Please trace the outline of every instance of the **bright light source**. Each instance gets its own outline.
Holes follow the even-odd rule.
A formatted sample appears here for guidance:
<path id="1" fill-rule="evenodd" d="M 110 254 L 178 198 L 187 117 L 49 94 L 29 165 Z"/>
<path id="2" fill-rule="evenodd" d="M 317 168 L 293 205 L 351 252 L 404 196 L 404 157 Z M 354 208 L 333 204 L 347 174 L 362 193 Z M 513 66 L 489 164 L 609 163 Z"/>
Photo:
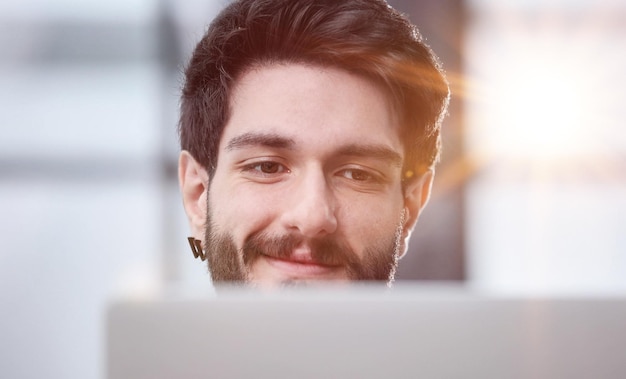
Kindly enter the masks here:
<path id="1" fill-rule="evenodd" d="M 604 154 L 615 136 L 616 118 L 609 113 L 615 113 L 619 83 L 615 82 L 615 73 L 622 71 L 612 62 L 595 54 L 603 47 L 605 52 L 612 42 L 588 29 L 581 29 L 574 33 L 555 24 L 543 24 L 539 29 L 519 20 L 508 25 L 499 25 L 502 32 L 494 36 L 493 27 L 475 30 L 466 48 L 471 52 L 468 67 L 468 79 L 474 86 L 467 91 L 467 109 L 469 130 L 468 141 L 469 151 L 477 155 L 495 156 L 526 161 L 544 161 L 579 156 Z M 490 45 L 483 44 L 483 40 L 490 40 Z M 614 92 L 606 91 L 614 87 Z"/>
<path id="2" fill-rule="evenodd" d="M 498 103 L 493 109 L 496 124 L 500 126 L 497 133 L 503 149 L 508 154 L 544 159 L 567 155 L 583 148 L 584 143 L 587 115 L 592 113 L 591 94 L 587 92 L 580 72 L 568 69 L 569 62 L 562 62 L 546 59 L 546 55 L 539 52 L 528 52 L 528 55 L 536 57 L 524 59 L 511 64 L 510 71 L 501 73 L 509 78 L 495 84 L 494 92 L 499 93 Z M 586 96 L 591 99 L 585 101 Z"/>

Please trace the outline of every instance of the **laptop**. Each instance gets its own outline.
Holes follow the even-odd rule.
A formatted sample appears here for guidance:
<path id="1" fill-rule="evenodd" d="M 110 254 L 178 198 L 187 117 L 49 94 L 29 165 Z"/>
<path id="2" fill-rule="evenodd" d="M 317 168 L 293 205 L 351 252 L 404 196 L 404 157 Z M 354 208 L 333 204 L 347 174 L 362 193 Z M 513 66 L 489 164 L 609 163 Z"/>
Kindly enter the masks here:
<path id="1" fill-rule="evenodd" d="M 171 298 L 118 301 L 110 305 L 107 316 L 107 375 L 108 379 L 235 378 L 582 378 L 626 378 L 626 297 L 614 296 L 594 297 L 529 298 L 479 295 L 459 289 L 429 290 L 408 286 L 389 290 L 366 287 L 292 290 L 269 293 L 238 289 L 223 289 L 213 298 Z"/>

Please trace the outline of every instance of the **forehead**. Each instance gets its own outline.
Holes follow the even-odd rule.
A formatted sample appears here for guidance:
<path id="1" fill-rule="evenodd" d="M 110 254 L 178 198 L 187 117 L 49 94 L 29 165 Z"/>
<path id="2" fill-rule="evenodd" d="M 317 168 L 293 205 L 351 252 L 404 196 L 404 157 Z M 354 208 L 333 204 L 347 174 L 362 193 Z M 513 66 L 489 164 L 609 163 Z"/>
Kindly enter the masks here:
<path id="1" fill-rule="evenodd" d="M 224 130 L 220 144 L 220 152 L 231 139 L 247 133 L 271 133 L 289 138 L 304 147 L 320 142 L 325 142 L 329 148 L 334 144 L 354 143 L 358 141 L 368 144 L 378 143 L 402 153 L 399 121 L 387 92 L 373 81 L 340 69 L 299 64 L 274 64 L 254 67 L 239 77 L 234 86 L 230 98 L 230 116 Z"/>

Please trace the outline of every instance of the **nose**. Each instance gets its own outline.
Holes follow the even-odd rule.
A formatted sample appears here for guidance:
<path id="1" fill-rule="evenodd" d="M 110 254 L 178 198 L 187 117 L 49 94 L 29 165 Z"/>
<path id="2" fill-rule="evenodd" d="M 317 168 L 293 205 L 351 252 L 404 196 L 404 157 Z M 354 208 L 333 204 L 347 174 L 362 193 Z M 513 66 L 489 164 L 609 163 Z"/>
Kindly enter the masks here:
<path id="1" fill-rule="evenodd" d="M 305 238 L 314 238 L 333 233 L 337 230 L 336 207 L 334 196 L 325 176 L 321 170 L 311 170 L 308 172 L 304 173 L 297 178 L 288 195 L 292 199 L 286 204 L 289 204 L 282 217 L 284 225 L 291 231 L 296 230 Z"/>

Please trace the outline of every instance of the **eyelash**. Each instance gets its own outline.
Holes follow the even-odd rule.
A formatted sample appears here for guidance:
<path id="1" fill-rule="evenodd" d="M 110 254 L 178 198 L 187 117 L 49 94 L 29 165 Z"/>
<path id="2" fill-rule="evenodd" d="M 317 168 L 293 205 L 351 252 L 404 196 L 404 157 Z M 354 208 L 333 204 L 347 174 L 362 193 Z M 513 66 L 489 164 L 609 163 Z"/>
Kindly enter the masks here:
<path id="1" fill-rule="evenodd" d="M 257 174 L 255 175 L 267 176 L 286 173 L 289 173 L 290 171 L 286 166 L 280 163 L 272 161 L 259 161 L 261 162 L 256 162 L 248 164 L 242 167 L 242 171 Z M 263 172 L 263 166 L 272 165 L 278 167 L 280 171 L 274 172 Z"/>
<path id="2" fill-rule="evenodd" d="M 355 182 L 362 183 L 372 183 L 376 184 L 384 182 L 380 174 L 375 173 L 367 170 L 354 168 L 349 168 L 339 171 L 343 174 L 341 176 L 351 180 Z M 356 172 L 357 176 L 365 176 L 365 179 L 358 179 L 354 178 Z M 348 172 L 352 172 L 351 178 L 349 178 L 344 174 Z"/>

